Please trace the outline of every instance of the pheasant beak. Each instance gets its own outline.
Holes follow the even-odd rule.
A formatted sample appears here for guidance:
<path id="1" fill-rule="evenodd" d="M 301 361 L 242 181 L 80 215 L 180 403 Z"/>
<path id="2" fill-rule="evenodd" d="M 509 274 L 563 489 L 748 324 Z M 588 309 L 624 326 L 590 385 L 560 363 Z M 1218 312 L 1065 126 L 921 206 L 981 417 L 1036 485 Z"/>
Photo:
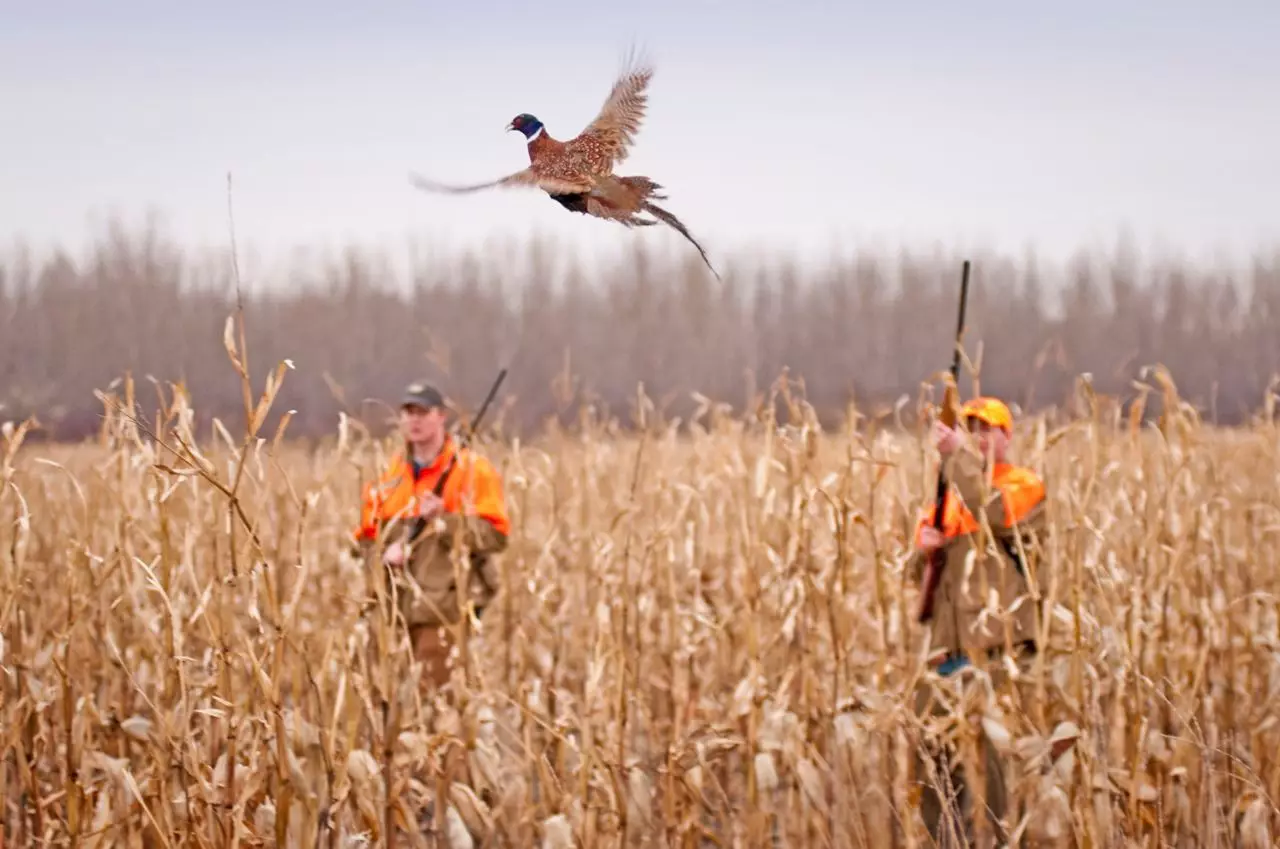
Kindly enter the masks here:
<path id="1" fill-rule="evenodd" d="M 504 129 L 505 132 L 509 132 L 516 129 L 513 122 L 507 124 Z"/>

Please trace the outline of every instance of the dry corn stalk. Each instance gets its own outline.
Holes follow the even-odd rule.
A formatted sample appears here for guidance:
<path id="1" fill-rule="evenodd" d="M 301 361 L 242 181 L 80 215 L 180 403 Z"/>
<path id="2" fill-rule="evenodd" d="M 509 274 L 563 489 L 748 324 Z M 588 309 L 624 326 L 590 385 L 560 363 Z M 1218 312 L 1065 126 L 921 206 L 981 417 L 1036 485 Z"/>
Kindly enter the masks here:
<path id="1" fill-rule="evenodd" d="M 646 400 L 644 440 L 601 422 L 488 451 L 505 471 L 515 532 L 503 564 L 504 598 L 487 612 L 471 648 L 476 678 L 465 704 L 419 713 L 407 649 L 362 566 L 339 557 L 357 510 L 353 495 L 391 447 L 345 425 L 339 443 L 304 453 L 284 440 L 196 436 L 193 399 L 175 387 L 156 423 L 116 415 L 98 446 L 22 445 L 23 428 L 6 427 L 0 498 L 0 664 L 3 668 L 0 787 L 7 846 L 41 840 L 96 845 L 229 845 L 412 844 L 421 823 L 475 845 L 636 846 L 727 844 L 923 845 L 911 759 L 920 730 L 946 737 L 960 717 L 995 745 L 1027 816 L 1006 826 L 1028 836 L 1114 846 L 1213 839 L 1268 846 L 1280 828 L 1280 607 L 1277 602 L 1280 449 L 1271 430 L 1211 430 L 1186 411 L 1166 373 L 1158 372 L 1164 407 L 1160 429 L 1141 429 L 1086 402 L 1081 419 L 1051 429 L 1027 422 L 1014 447 L 1045 474 L 1053 499 L 1044 620 L 1051 644 L 1021 686 L 1035 706 L 981 697 L 919 730 L 908 717 L 921 654 L 902 569 L 913 512 L 928 499 L 926 456 L 913 436 L 877 425 L 875 433 L 826 434 L 786 383 L 786 422 L 708 417 L 693 427 L 663 421 Z M 447 746 L 462 747 L 465 770 L 435 798 Z M 259 425 L 271 407 L 250 403 Z"/>

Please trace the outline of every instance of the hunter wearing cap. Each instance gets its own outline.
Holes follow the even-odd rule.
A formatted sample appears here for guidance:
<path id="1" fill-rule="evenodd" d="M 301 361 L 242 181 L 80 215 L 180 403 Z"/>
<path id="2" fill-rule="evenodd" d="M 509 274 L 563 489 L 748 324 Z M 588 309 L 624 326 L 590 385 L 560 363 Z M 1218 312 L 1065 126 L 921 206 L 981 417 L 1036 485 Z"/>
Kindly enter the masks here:
<path id="1" fill-rule="evenodd" d="M 378 481 L 364 490 L 360 524 L 353 536 L 368 553 L 380 535 L 384 546 L 382 559 L 395 577 L 399 611 L 404 617 L 416 658 L 423 664 L 422 684 L 442 688 L 451 677 L 448 660 L 453 644 L 451 631 L 461 620 L 469 603 L 478 615 L 497 591 L 497 570 L 492 558 L 506 548 L 510 527 L 501 480 L 490 461 L 457 444 L 446 428 L 447 407 L 439 390 L 425 382 L 410 385 L 400 400 L 399 427 L 405 444 Z M 455 572 L 455 551 L 462 555 L 460 570 Z M 409 540 L 416 525 L 422 525 L 421 533 Z M 460 598 L 458 576 L 466 583 Z"/>
<path id="2" fill-rule="evenodd" d="M 980 396 L 962 407 L 962 425 L 953 428 L 936 421 L 933 434 L 950 488 L 946 497 L 941 531 L 934 527 L 935 505 L 931 504 L 915 527 L 915 547 L 906 565 L 911 580 L 920 582 L 935 551 L 942 568 L 932 599 L 932 608 L 920 619 L 930 630 L 929 666 L 942 678 L 923 682 L 917 693 L 917 712 L 922 716 L 948 710 L 935 700 L 940 688 L 954 701 L 957 671 L 973 664 L 981 665 L 990 676 L 998 696 L 1008 678 L 1001 659 L 1006 651 L 1025 674 L 1035 653 L 1040 605 L 1046 583 L 1037 568 L 1038 538 L 1045 521 L 1046 491 L 1043 481 L 1032 469 L 1009 462 L 1008 455 L 1014 424 L 1009 408 L 998 399 Z M 984 804 L 999 834 L 998 821 L 1005 816 L 1008 800 L 997 755 L 984 738 L 986 782 Z M 946 775 L 917 774 L 923 786 L 922 813 L 932 836 L 946 846 L 950 835 L 939 834 L 943 806 L 931 781 L 948 779 Z M 972 833 L 972 793 L 958 773 L 951 774 L 952 791 L 959 796 L 956 813 L 962 818 L 966 832 Z M 976 548 L 976 557 L 970 569 L 965 561 Z M 1037 582 L 1034 596 L 1031 583 L 1033 574 Z"/>

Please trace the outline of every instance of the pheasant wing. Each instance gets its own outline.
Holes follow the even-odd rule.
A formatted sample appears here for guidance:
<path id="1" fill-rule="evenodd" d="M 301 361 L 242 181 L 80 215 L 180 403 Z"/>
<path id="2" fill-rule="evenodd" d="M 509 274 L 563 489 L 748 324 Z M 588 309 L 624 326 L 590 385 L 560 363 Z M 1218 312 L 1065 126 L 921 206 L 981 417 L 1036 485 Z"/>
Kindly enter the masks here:
<path id="1" fill-rule="evenodd" d="M 636 61 L 632 56 L 616 80 L 601 110 L 593 120 L 571 144 L 590 151 L 593 169 L 600 173 L 609 173 L 612 168 L 626 159 L 645 116 L 648 99 L 647 89 L 654 73 L 652 67 L 646 61 Z"/>
<path id="2" fill-rule="evenodd" d="M 452 194 L 467 194 L 491 188 L 530 188 L 541 189 L 550 194 L 569 194 L 591 191 L 592 183 L 586 180 L 575 180 L 534 170 L 530 167 L 495 180 L 479 183 L 462 185 L 441 183 L 411 172 L 409 176 L 410 184 L 425 192 Z"/>

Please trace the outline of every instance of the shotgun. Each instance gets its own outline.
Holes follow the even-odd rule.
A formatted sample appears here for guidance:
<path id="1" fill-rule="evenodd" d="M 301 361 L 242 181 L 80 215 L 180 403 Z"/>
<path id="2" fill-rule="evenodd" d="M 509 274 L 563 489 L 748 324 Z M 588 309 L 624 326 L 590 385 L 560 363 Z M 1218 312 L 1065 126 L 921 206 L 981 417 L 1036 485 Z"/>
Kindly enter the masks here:
<path id="1" fill-rule="evenodd" d="M 946 387 L 939 419 L 949 427 L 954 427 L 957 420 L 956 411 L 958 404 L 958 382 L 961 359 L 961 342 L 965 325 L 965 318 L 970 271 L 970 260 L 963 261 L 957 328 L 949 381 Z M 918 622 L 926 622 L 932 617 L 934 597 L 946 557 L 945 548 L 941 547 L 931 552 L 922 582 Z M 944 522 L 944 509 L 949 486 L 945 474 L 945 463 L 940 461 L 935 499 L 933 527 L 941 532 Z"/>
<path id="2" fill-rule="evenodd" d="M 446 483 L 456 464 L 457 458 L 464 447 L 468 445 L 476 432 L 480 421 L 496 394 L 507 373 L 507 368 L 502 368 L 499 373 L 487 396 L 466 430 L 465 434 L 460 435 L 457 448 L 433 488 L 433 494 L 437 497 L 441 496 Z M 426 520 L 419 516 L 415 518 L 411 526 L 408 537 L 409 543 L 417 539 L 426 527 Z"/>

